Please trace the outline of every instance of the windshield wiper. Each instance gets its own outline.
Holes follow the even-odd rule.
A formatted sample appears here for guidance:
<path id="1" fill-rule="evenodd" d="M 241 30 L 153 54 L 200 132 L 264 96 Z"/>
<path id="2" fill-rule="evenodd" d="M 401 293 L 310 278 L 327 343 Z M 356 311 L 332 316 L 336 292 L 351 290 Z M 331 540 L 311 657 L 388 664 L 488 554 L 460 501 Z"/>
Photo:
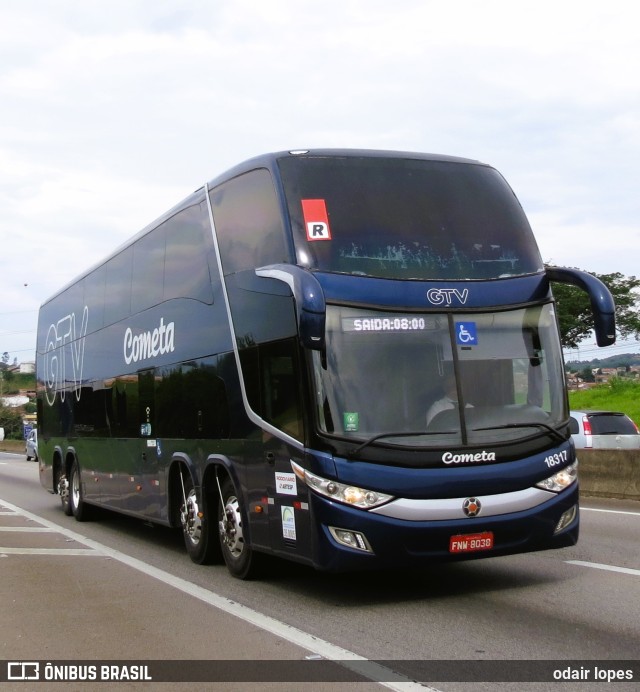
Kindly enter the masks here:
<path id="1" fill-rule="evenodd" d="M 384 438 L 401 437 L 414 437 L 426 435 L 430 435 L 455 434 L 461 432 L 458 430 L 438 430 L 436 431 L 422 431 L 394 432 L 380 433 L 368 439 L 346 454 L 346 458 L 352 458 L 358 455 L 363 449 L 379 440 Z M 553 427 L 545 423 L 537 422 L 528 422 L 526 423 L 511 423 L 479 428 L 473 428 L 473 432 L 530 427 L 542 428 L 561 442 L 568 441 L 564 436 Z"/>
<path id="2" fill-rule="evenodd" d="M 518 428 L 535 427 L 544 429 L 557 439 L 563 442 L 568 440 L 561 433 L 551 426 L 545 423 L 539 422 L 527 422 L 525 423 L 512 423 L 486 427 L 478 428 L 472 428 L 473 432 L 494 430 Z"/>
<path id="3" fill-rule="evenodd" d="M 457 431 L 441 431 L 439 430 L 431 432 L 427 431 L 407 432 L 393 432 L 381 433 L 374 436 L 365 441 L 353 450 L 347 453 L 345 457 L 350 458 L 356 456 L 361 451 L 368 446 L 383 438 L 396 437 L 410 437 L 428 435 L 453 434 Z"/>

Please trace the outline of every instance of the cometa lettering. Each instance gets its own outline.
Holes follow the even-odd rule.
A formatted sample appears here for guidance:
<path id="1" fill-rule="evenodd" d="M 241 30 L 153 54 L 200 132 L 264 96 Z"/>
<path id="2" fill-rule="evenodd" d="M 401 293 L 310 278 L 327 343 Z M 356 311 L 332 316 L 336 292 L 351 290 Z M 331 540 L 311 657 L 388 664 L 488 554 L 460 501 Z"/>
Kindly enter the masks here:
<path id="1" fill-rule="evenodd" d="M 131 328 L 127 328 L 124 335 L 124 359 L 127 365 L 137 362 L 157 357 L 158 356 L 175 351 L 175 326 L 173 321 L 166 325 L 162 317 L 159 326 L 152 331 L 144 332 L 138 335 L 134 336 Z"/>
<path id="2" fill-rule="evenodd" d="M 488 452 L 484 450 L 474 454 L 473 453 L 461 454 L 454 454 L 450 452 L 445 452 L 442 456 L 442 460 L 444 464 L 457 464 L 478 463 L 496 460 L 495 452 Z"/>

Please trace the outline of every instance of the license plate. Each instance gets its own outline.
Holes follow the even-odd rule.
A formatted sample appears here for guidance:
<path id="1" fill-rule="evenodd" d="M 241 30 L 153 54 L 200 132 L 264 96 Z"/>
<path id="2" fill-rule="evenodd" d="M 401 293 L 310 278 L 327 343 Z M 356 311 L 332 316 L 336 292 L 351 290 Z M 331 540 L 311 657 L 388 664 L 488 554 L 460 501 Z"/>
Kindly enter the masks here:
<path id="1" fill-rule="evenodd" d="M 494 544 L 494 537 L 492 531 L 472 534 L 460 535 L 451 536 L 449 550 L 450 553 L 462 553 L 489 550 L 493 548 Z"/>

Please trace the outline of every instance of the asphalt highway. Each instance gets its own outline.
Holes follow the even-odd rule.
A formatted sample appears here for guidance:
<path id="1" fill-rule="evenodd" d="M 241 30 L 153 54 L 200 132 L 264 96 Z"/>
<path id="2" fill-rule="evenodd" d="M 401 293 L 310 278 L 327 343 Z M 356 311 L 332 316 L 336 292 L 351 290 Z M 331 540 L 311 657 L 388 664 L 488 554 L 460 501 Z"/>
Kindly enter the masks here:
<path id="1" fill-rule="evenodd" d="M 560 689 L 605 690 L 612 675 L 622 676 L 615 690 L 638 689 L 640 652 L 640 502 L 582 499 L 579 545 L 563 550 L 468 562 L 408 572 L 329 575 L 277 560 L 261 581 L 242 582 L 231 577 L 224 566 L 197 566 L 187 558 L 180 533 L 102 511 L 96 521 L 80 523 L 63 515 L 58 499 L 39 485 L 37 464 L 20 455 L 0 454 L 0 644 L 5 662 L 50 662 L 52 666 L 73 666 L 80 662 L 129 661 L 136 665 L 153 661 L 161 675 L 150 682 L 123 680 L 116 689 L 203 689 L 320 690 L 331 689 L 368 690 L 430 690 L 557 689 L 558 682 L 569 682 Z M 551 662 L 556 681 L 527 682 L 527 662 Z M 327 665 L 309 682 L 299 679 L 301 661 L 342 661 L 337 669 Z M 232 662 L 213 672 L 205 670 L 203 682 L 180 681 L 186 670 L 214 661 Z M 81 680 L 72 689 L 106 689 L 103 683 Z M 2 682 L 3 689 L 25 690 L 24 681 Z M 491 682 L 496 673 L 514 676 L 519 682 Z M 33 689 L 60 689 L 60 683 L 44 681 Z M 168 670 L 174 670 L 178 683 L 162 682 Z M 113 671 L 115 675 L 138 675 L 138 670 Z M 77 669 L 71 675 L 89 675 L 92 671 Z"/>

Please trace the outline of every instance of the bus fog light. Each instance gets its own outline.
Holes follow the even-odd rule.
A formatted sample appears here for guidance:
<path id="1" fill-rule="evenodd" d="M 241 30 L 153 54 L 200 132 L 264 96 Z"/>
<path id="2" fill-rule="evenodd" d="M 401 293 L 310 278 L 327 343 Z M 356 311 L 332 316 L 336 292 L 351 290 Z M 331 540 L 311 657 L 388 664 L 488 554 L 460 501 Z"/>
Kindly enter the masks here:
<path id="1" fill-rule="evenodd" d="M 373 552 L 364 534 L 356 531 L 334 527 L 329 527 L 329 530 L 334 539 L 340 544 L 351 548 L 365 552 L 373 553 Z"/>
<path id="2" fill-rule="evenodd" d="M 576 517 L 577 513 L 577 505 L 573 505 L 570 509 L 565 511 L 560 518 L 554 532 L 555 535 L 564 529 L 572 523 Z"/>

